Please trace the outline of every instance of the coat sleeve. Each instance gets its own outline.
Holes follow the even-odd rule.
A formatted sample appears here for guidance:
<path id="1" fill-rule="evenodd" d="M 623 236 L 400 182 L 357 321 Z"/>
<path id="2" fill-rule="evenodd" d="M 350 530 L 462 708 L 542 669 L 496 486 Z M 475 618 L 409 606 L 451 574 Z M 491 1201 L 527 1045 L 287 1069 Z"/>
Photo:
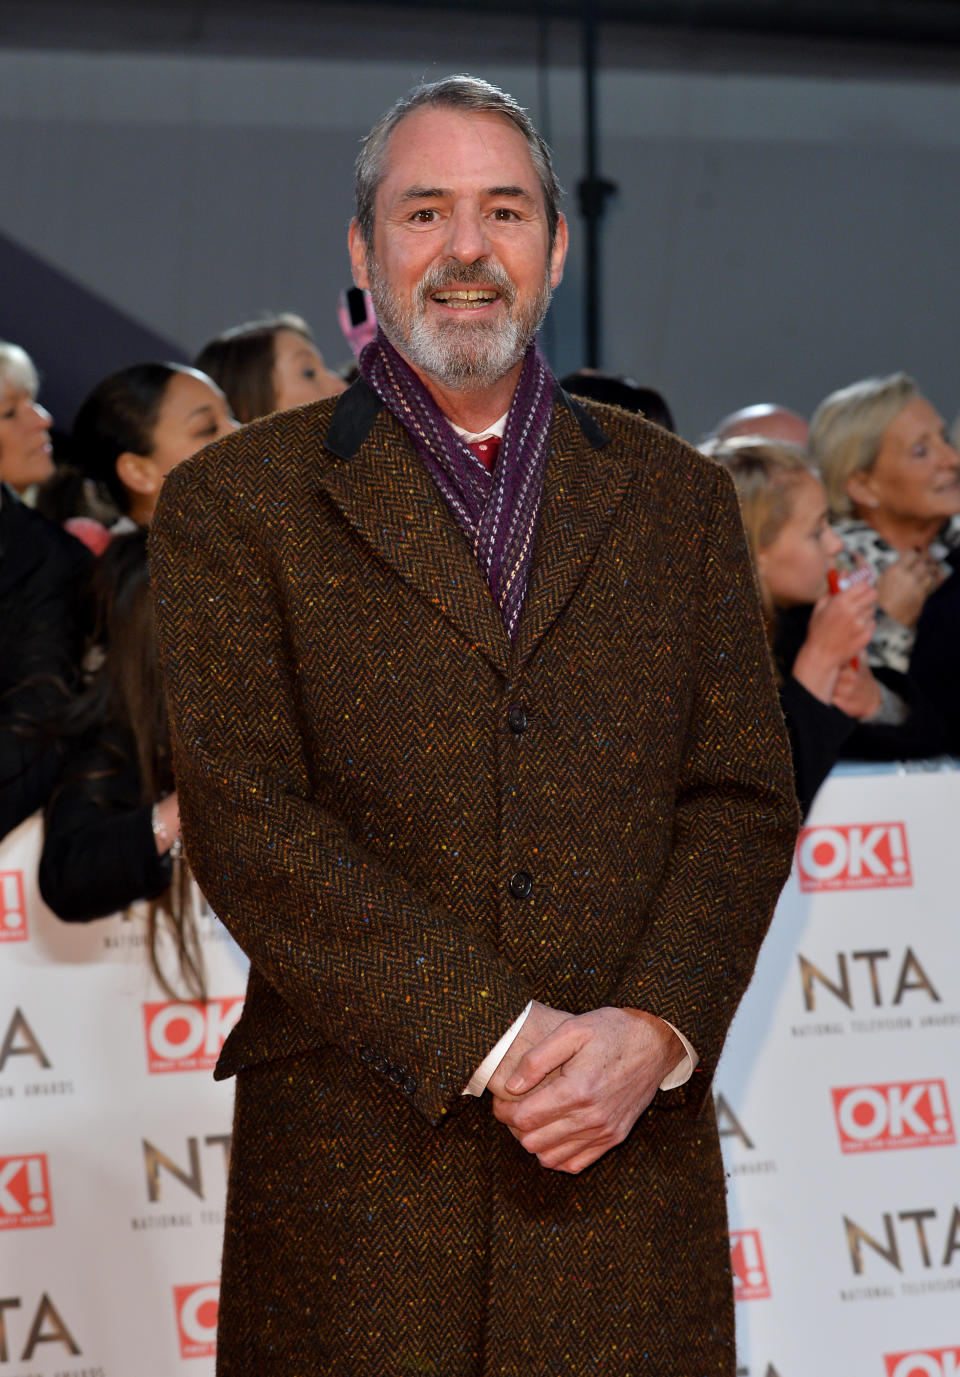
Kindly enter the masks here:
<path id="1" fill-rule="evenodd" d="M 532 992 L 506 959 L 363 848 L 336 816 L 313 803 L 309 768 L 282 608 L 264 533 L 211 475 L 210 454 L 181 466 L 167 479 L 151 533 L 151 564 L 160 651 L 166 682 L 184 847 L 202 891 L 252 962 L 251 983 L 262 978 L 296 1016 L 298 1045 L 332 1043 L 367 1065 L 383 1056 L 398 1072 L 395 1082 L 427 1120 L 436 1123 L 455 1104 L 475 1067 L 524 1008 Z"/>
<path id="2" fill-rule="evenodd" d="M 664 1103 L 698 1109 L 707 1093 L 733 1015 L 749 981 L 780 890 L 789 871 L 798 823 L 789 749 L 737 502 L 728 475 L 716 468 L 705 493 L 702 554 L 694 628 L 694 692 L 676 789 L 672 850 L 638 939 L 625 964 L 610 1002 L 649 1010 L 678 1027 L 696 1048 L 700 1061 L 687 1086 L 664 1094 Z"/>
<path id="3" fill-rule="evenodd" d="M 131 765 L 119 765 L 117 756 L 97 741 L 78 746 L 67 758 L 58 787 L 54 790 L 46 811 L 44 844 L 37 879 L 43 900 L 58 917 L 67 922 L 85 922 L 121 911 L 137 900 L 157 898 L 171 882 L 171 858 L 158 855 L 151 825 L 151 807 L 140 803 L 138 771 Z"/>

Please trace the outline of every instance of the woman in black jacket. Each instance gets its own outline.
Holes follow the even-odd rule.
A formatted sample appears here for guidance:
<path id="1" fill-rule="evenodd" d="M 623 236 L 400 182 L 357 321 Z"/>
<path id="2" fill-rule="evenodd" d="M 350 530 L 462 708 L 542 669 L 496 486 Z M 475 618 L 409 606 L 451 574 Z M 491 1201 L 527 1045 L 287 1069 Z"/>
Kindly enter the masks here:
<path id="1" fill-rule="evenodd" d="M 821 482 L 798 448 L 747 437 L 724 442 L 712 455 L 733 477 L 752 550 L 780 687 L 780 698 L 791 741 L 797 795 L 804 815 L 859 721 L 875 719 L 896 708 L 860 656 L 873 634 L 876 597 L 872 584 L 865 579 L 832 596 L 828 588 L 828 573 L 844 546 L 828 524 L 826 495 Z"/>
<path id="2" fill-rule="evenodd" d="M 202 967 L 190 900 L 189 875 L 181 857 L 179 816 L 172 772 L 168 726 L 157 658 L 147 560 L 146 531 L 116 536 L 100 560 L 94 576 L 99 667 L 62 721 L 66 760 L 46 811 L 44 846 L 39 867 L 39 887 L 46 904 L 64 921 L 87 921 L 122 910 L 139 899 L 148 900 L 148 943 L 153 971 L 169 994 L 177 998 L 160 952 L 172 937 L 181 979 L 191 997 L 203 997 Z"/>

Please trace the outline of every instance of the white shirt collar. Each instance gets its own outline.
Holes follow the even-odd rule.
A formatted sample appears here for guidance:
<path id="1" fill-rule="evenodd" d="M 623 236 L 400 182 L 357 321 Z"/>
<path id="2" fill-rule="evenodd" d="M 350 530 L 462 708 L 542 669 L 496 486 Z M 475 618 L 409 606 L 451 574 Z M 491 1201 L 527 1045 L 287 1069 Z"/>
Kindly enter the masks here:
<path id="1" fill-rule="evenodd" d="M 469 445 L 492 437 L 503 438 L 509 410 L 492 424 L 479 433 L 471 433 L 456 425 L 451 421 L 449 423 L 456 433 Z"/>

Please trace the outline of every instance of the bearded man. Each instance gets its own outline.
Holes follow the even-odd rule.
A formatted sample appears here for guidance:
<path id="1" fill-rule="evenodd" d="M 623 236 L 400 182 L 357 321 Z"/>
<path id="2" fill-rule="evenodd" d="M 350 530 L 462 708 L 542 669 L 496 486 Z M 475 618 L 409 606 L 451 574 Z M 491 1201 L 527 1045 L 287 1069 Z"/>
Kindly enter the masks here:
<path id="1" fill-rule="evenodd" d="M 788 867 L 796 822 L 790 768 L 735 499 L 726 475 L 664 431 L 609 407 L 579 405 L 559 390 L 534 341 L 568 246 L 548 151 L 517 102 L 485 82 L 460 76 L 414 90 L 374 127 L 360 155 L 350 249 L 356 283 L 371 290 L 381 326 L 348 393 L 249 425 L 169 476 L 153 528 L 152 555 L 185 844 L 201 887 L 252 960 L 245 1012 L 225 1045 L 216 1075 L 238 1077 L 216 1370 L 224 1377 L 365 1377 L 416 1372 L 456 1377 L 734 1374 L 732 1303 L 720 1157 L 709 1081 Z"/>

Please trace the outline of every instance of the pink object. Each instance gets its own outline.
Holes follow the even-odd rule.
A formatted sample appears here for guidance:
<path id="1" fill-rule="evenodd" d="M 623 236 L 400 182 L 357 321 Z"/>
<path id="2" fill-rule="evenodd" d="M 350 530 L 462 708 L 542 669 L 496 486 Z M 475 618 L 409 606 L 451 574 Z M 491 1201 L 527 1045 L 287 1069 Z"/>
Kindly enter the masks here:
<path id="1" fill-rule="evenodd" d="M 362 293 L 366 312 L 365 318 L 356 324 L 353 320 L 347 298 L 347 294 L 344 290 L 338 299 L 337 314 L 340 327 L 355 357 L 359 357 L 361 351 L 374 337 L 377 327 L 376 315 L 369 292 L 365 291 Z"/>
<path id="2" fill-rule="evenodd" d="M 97 556 L 103 553 L 111 541 L 112 537 L 110 531 L 98 521 L 90 517 L 78 516 L 70 518 L 63 523 L 63 528 L 80 541 Z"/>

